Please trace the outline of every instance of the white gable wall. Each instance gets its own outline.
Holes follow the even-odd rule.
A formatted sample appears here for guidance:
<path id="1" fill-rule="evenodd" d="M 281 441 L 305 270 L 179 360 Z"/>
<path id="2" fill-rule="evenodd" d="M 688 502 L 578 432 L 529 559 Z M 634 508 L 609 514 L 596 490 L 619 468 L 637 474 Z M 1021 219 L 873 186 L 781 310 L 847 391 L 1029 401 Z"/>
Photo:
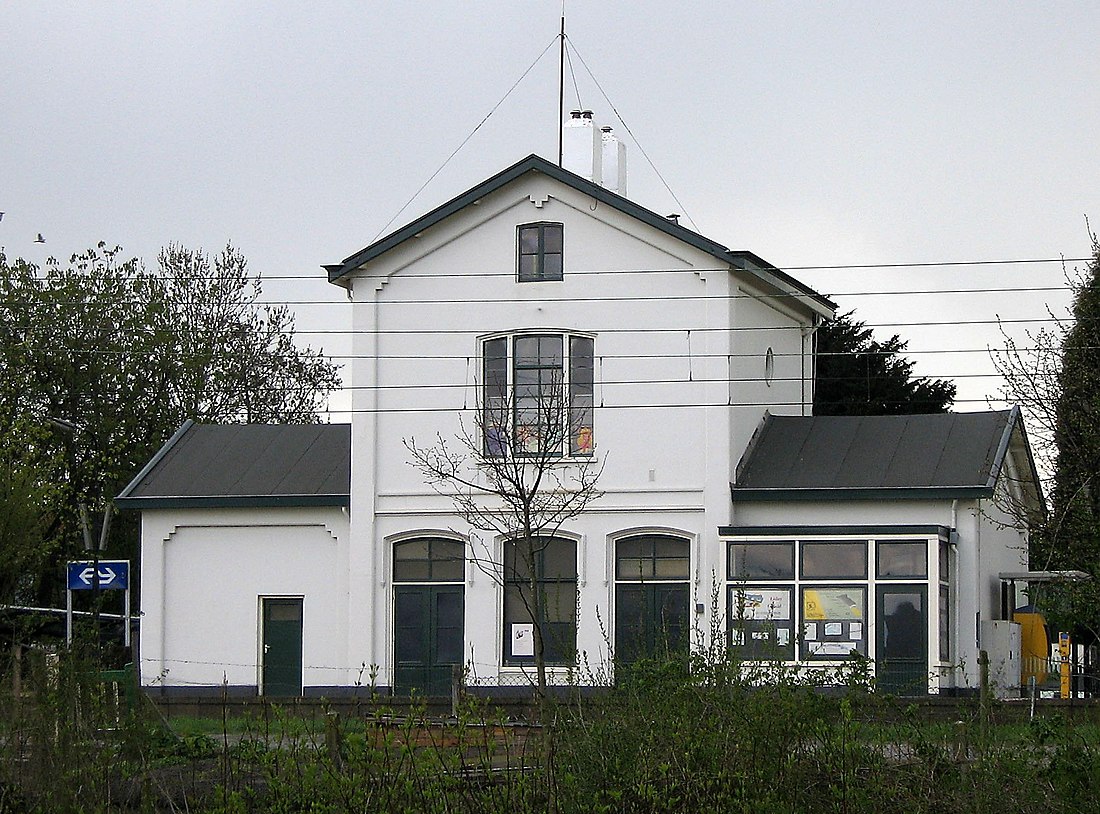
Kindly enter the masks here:
<path id="1" fill-rule="evenodd" d="M 605 497 L 562 530 L 578 538 L 581 604 L 577 646 L 591 655 L 604 649 L 613 585 L 611 541 L 626 530 L 670 529 L 693 540 L 693 564 L 698 600 L 710 608 L 711 575 L 725 568 L 715 530 L 730 521 L 729 481 L 741 451 L 769 405 L 777 412 L 802 413 L 810 396 L 799 375 L 809 368 L 802 328 L 810 326 L 810 315 L 773 307 L 756 291 L 713 257 L 543 175 L 529 174 L 375 259 L 353 283 L 355 339 L 352 493 L 352 577 L 348 649 L 350 659 L 380 665 L 383 684 L 391 658 L 389 552 L 394 538 L 414 531 L 445 530 L 467 533 L 446 499 L 437 496 L 410 465 L 404 438 L 427 446 L 457 437 L 461 421 L 473 432 L 481 373 L 480 340 L 489 335 L 516 331 L 579 332 L 595 337 L 595 455 L 604 468 L 599 485 Z M 476 669 L 497 669 L 501 635 L 499 587 L 473 566 L 467 583 L 467 636 Z M 515 281 L 517 225 L 543 221 L 564 224 L 564 281 L 521 283 Z M 770 385 L 763 381 L 766 349 L 772 346 L 777 370 Z M 739 320 L 752 330 L 729 330 Z"/>

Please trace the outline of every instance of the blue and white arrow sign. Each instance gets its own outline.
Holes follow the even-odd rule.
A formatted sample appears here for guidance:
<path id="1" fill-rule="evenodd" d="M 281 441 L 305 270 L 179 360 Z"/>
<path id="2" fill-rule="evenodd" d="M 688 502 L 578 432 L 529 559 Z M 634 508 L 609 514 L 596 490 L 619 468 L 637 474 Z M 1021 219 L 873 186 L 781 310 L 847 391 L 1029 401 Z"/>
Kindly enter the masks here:
<path id="1" fill-rule="evenodd" d="M 95 577 L 98 569 L 98 586 L 100 590 L 128 590 L 129 572 L 129 560 L 99 560 L 97 564 L 92 561 L 76 561 L 67 563 L 68 590 L 92 590 L 95 586 Z"/>

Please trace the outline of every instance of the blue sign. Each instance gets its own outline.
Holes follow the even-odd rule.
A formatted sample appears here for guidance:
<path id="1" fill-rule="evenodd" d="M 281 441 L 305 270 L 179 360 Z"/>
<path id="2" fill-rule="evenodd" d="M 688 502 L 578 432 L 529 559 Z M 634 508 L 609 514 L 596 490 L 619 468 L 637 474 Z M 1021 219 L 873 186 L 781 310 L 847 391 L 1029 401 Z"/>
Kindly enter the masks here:
<path id="1" fill-rule="evenodd" d="M 68 590 L 93 590 L 96 586 L 96 574 L 98 569 L 98 589 L 103 590 L 128 590 L 129 572 L 129 560 L 99 560 L 97 564 L 92 561 L 76 561 L 67 563 Z"/>

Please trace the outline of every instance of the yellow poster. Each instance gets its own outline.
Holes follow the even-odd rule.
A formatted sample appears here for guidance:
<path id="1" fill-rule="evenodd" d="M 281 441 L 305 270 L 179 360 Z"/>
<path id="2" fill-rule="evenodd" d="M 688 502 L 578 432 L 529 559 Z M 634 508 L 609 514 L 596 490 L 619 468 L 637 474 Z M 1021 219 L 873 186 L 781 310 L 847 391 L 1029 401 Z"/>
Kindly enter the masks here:
<path id="1" fill-rule="evenodd" d="M 803 589 L 803 619 L 808 620 L 827 620 L 860 619 L 862 615 L 864 592 L 863 588 Z"/>

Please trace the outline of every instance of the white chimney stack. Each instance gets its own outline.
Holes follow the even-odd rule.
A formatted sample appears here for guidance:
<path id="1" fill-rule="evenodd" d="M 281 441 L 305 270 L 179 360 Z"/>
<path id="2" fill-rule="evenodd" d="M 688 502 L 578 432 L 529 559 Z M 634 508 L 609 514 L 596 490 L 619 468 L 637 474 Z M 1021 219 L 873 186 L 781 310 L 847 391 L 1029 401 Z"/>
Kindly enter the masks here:
<path id="1" fill-rule="evenodd" d="M 602 185 L 610 191 L 622 196 L 626 196 L 626 168 L 625 145 L 613 134 L 610 126 L 601 127 L 602 135 Z"/>
<path id="2" fill-rule="evenodd" d="M 562 149 L 562 162 L 564 168 L 598 184 L 603 180 L 602 161 L 603 152 L 600 132 L 594 127 L 592 111 L 573 110 L 570 114 L 570 118 L 563 126 Z"/>

